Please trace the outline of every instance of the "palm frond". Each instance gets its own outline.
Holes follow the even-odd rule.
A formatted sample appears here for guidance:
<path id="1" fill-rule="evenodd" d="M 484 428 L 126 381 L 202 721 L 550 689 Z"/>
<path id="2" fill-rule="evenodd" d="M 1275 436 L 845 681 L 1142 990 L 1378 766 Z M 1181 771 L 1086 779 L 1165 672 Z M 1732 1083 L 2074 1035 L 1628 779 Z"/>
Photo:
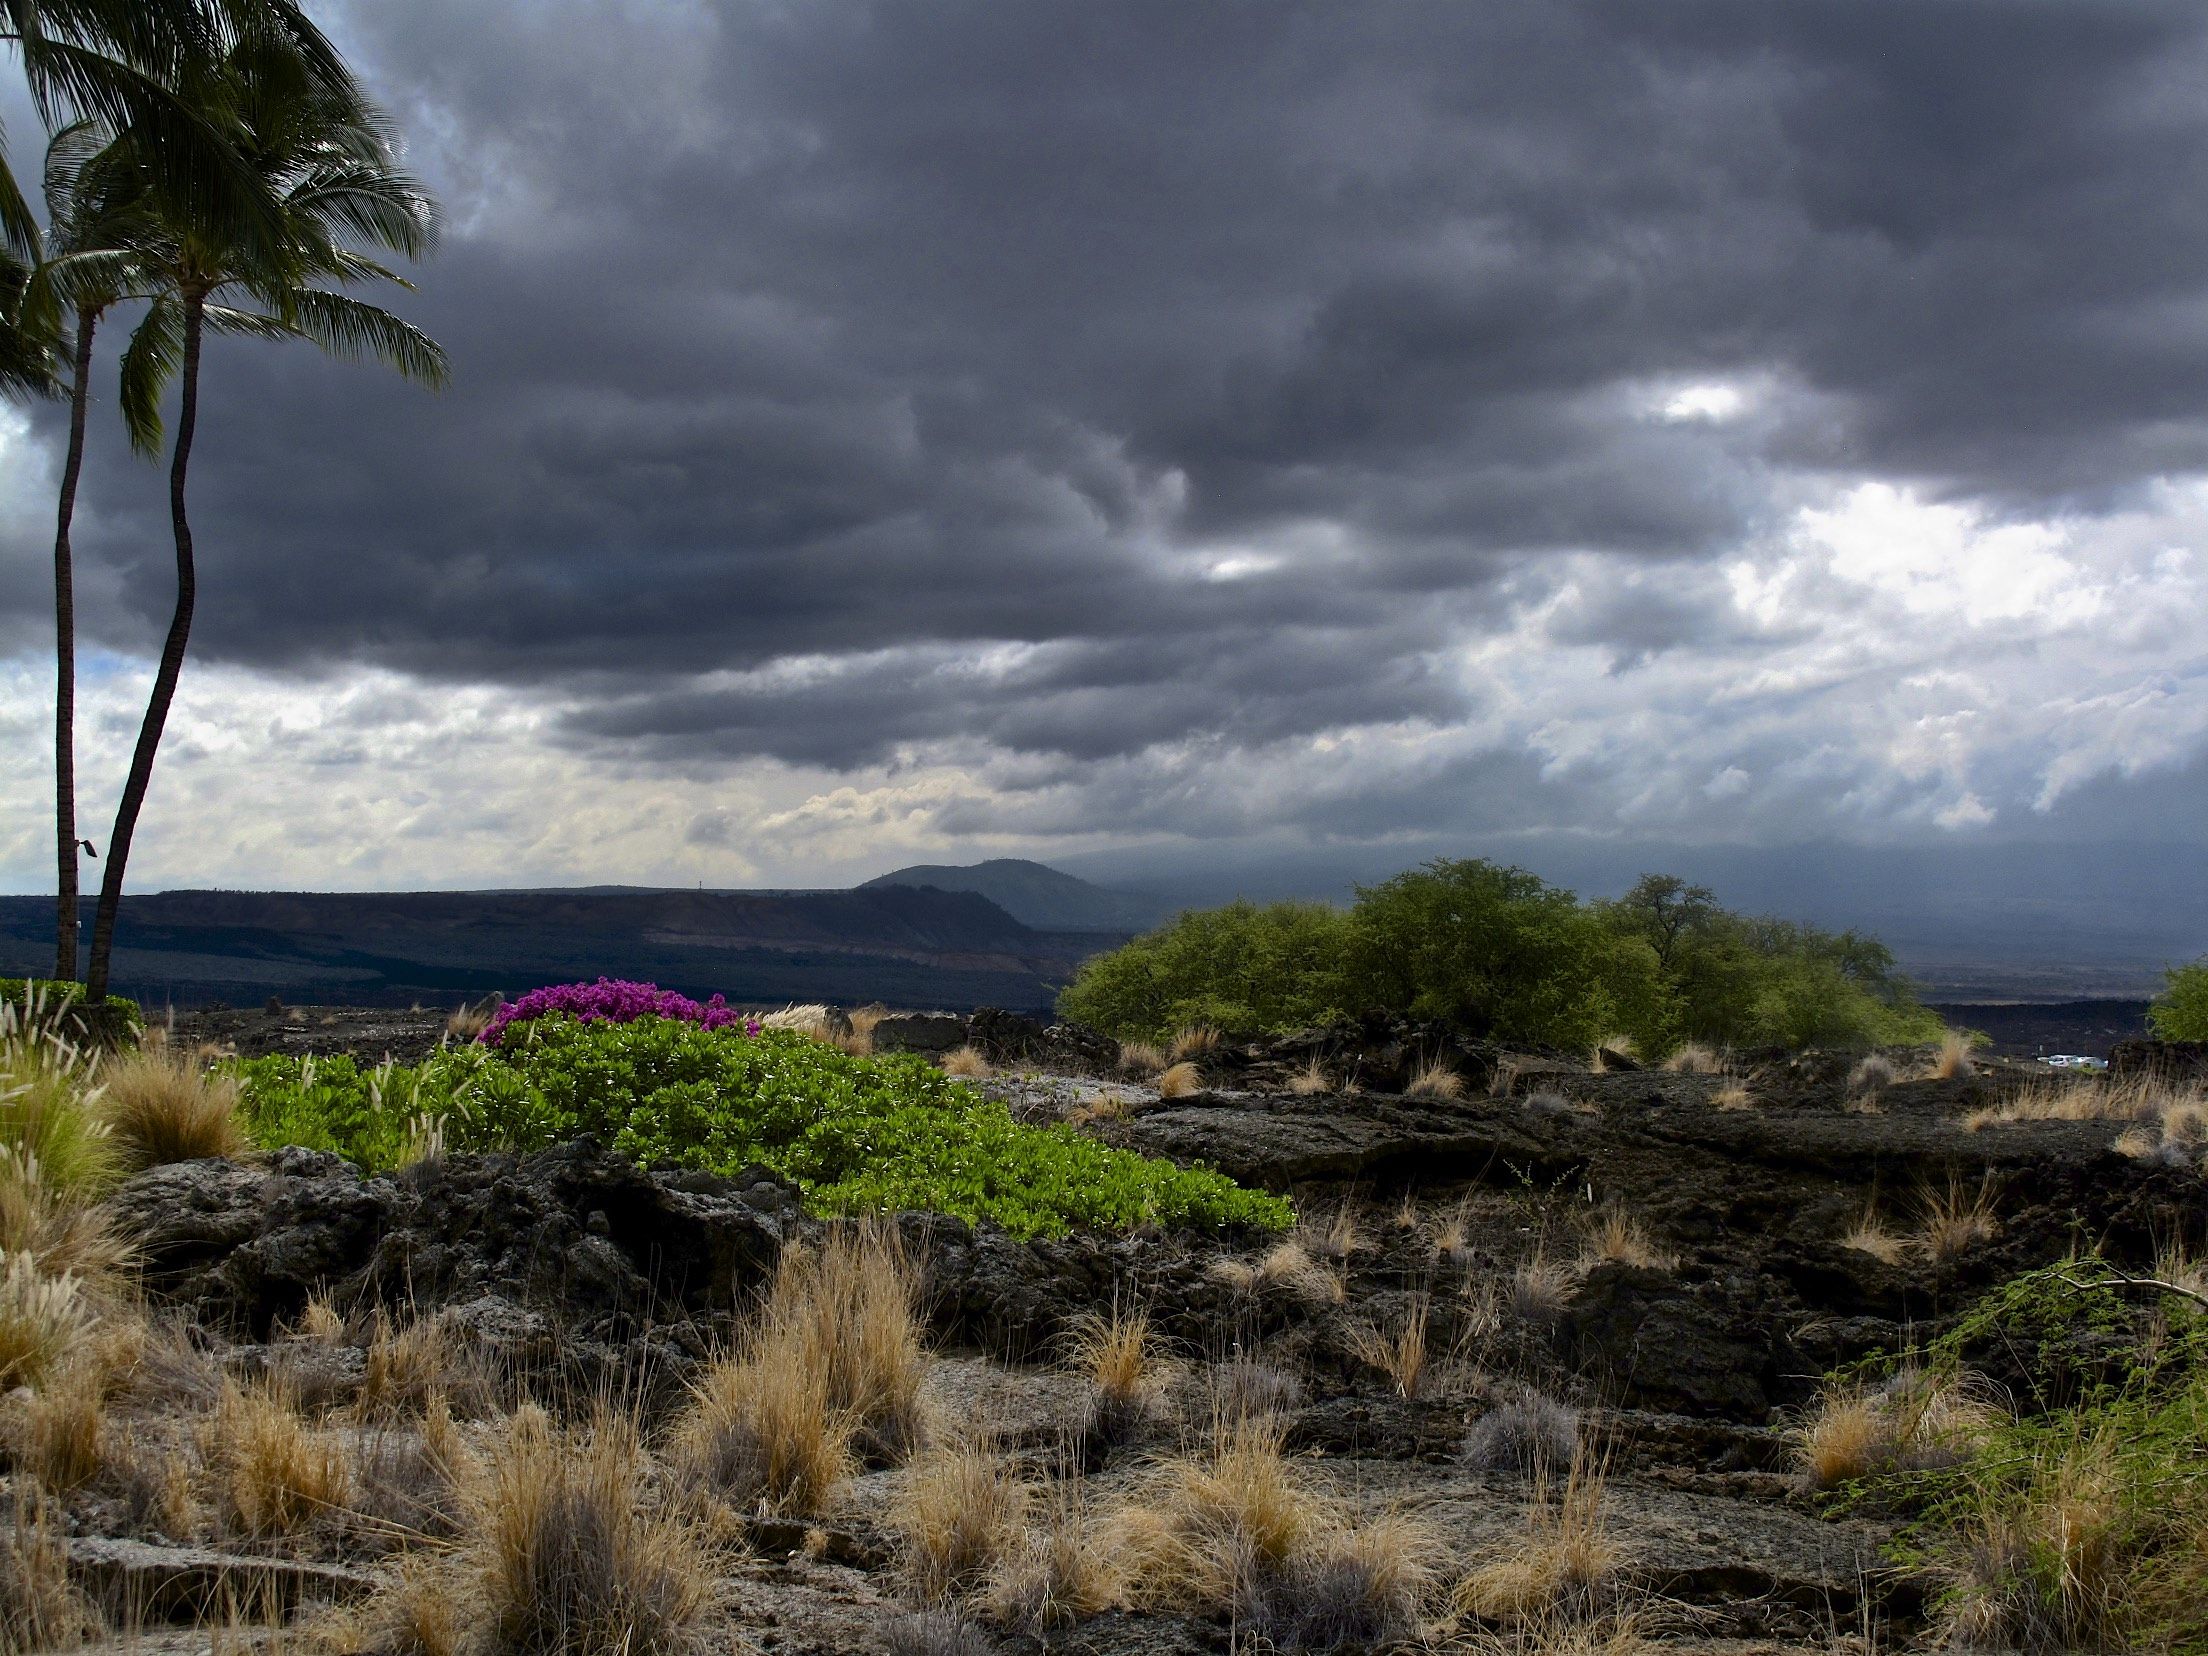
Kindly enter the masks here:
<path id="1" fill-rule="evenodd" d="M 449 382 L 450 366 L 446 351 L 425 333 L 387 311 L 351 297 L 315 289 L 301 289 L 291 293 L 283 318 L 298 335 L 347 360 L 376 359 L 388 364 L 406 378 L 440 389 Z"/>
<path id="2" fill-rule="evenodd" d="M 180 368 L 183 348 L 184 321 L 182 301 L 167 293 L 151 304 L 124 351 L 120 371 L 120 404 L 133 447 L 143 454 L 157 454 L 160 448 L 163 430 L 161 403 L 164 391 Z"/>

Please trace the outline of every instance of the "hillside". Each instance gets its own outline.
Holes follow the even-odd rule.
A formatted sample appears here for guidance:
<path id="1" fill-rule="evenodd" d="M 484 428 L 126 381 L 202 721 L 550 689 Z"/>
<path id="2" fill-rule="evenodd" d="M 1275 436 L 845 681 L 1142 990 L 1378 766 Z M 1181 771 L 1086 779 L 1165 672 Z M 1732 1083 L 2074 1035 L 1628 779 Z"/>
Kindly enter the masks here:
<path id="1" fill-rule="evenodd" d="M 1163 907 L 1154 900 L 1103 887 L 1026 859 L 995 859 L 968 866 L 918 865 L 902 868 L 864 883 L 859 890 L 899 887 L 974 893 L 985 897 L 1025 925 L 1044 931 L 1131 933 L 1147 929 L 1165 917 Z"/>
<path id="2" fill-rule="evenodd" d="M 692 993 L 721 992 L 740 1002 L 891 1000 L 959 1008 L 988 1004 L 1040 1007 L 1096 940 L 1051 936 L 1031 929 L 979 894 L 895 886 L 849 891 L 554 890 L 432 893 L 318 893 L 179 891 L 125 899 L 118 931 L 115 989 L 154 1004 L 284 999 L 387 1005 L 456 998 L 606 974 L 651 979 Z M 0 975 L 40 973 L 51 963 L 52 899 L 0 896 Z"/>

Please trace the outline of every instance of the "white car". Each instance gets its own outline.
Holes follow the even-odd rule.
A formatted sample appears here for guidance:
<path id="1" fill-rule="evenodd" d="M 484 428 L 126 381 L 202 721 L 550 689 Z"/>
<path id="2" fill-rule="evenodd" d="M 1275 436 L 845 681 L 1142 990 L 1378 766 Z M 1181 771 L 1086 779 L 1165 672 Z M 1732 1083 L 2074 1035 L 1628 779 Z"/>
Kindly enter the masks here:
<path id="1" fill-rule="evenodd" d="M 2039 1061 L 2050 1068 L 2101 1071 L 2108 1067 L 2106 1060 L 2084 1055 L 2068 1054 L 2044 1055 Z"/>

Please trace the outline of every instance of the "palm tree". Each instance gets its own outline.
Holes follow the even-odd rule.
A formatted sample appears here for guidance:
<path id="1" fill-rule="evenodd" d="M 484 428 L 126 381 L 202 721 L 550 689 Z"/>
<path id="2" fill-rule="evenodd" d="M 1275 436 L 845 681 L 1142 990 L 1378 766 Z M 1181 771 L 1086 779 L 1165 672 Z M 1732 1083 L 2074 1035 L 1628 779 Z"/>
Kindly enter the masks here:
<path id="1" fill-rule="evenodd" d="M 433 245 L 437 215 L 428 193 L 397 165 L 389 123 L 348 89 L 332 90 L 278 43 L 246 42 L 191 88 L 203 107 L 220 110 L 243 164 L 258 182 L 279 233 L 273 241 L 228 235 L 156 185 L 151 196 L 157 225 L 141 250 L 156 293 L 122 360 L 122 404 L 135 445 L 151 453 L 161 441 L 160 393 L 172 377 L 181 387 L 168 483 L 177 568 L 177 599 L 109 842 L 91 942 L 85 994 L 96 1005 L 106 994 L 116 917 L 128 854 L 185 654 L 196 596 L 194 548 L 185 499 L 188 466 L 195 434 L 201 352 L 206 328 L 306 339 L 341 357 L 379 357 L 410 378 L 435 386 L 445 382 L 448 364 L 441 346 L 391 313 L 331 288 L 372 280 L 404 281 L 361 251 L 367 246 L 417 257 Z"/>
<path id="2" fill-rule="evenodd" d="M 239 44 L 291 53 L 306 72 L 332 91 L 351 91 L 351 76 L 329 42 L 294 0 L 0 0 L 0 41 L 15 46 L 33 99 L 50 129 L 72 116 L 96 118 L 118 131 L 128 126 L 149 141 L 144 160 L 170 195 L 248 239 L 267 239 L 276 226 L 217 126 L 180 91 L 187 80 Z M 34 250 L 38 231 L 24 194 L 6 165 L 0 142 L 0 236 L 23 258 Z"/>
<path id="3" fill-rule="evenodd" d="M 48 216 L 43 255 L 28 278 L 23 313 L 27 328 L 62 339 L 61 312 L 68 310 L 75 324 L 66 337 L 71 363 L 69 432 L 58 498 L 54 558 L 56 638 L 56 709 L 55 742 L 57 891 L 55 979 L 74 980 L 77 965 L 79 837 L 75 817 L 74 760 L 74 621 L 71 525 L 84 452 L 94 334 L 106 310 L 128 298 L 145 296 L 150 286 L 136 245 L 151 232 L 144 175 L 131 145 L 117 141 L 99 123 L 85 119 L 60 129 L 49 143 L 44 180 Z"/>

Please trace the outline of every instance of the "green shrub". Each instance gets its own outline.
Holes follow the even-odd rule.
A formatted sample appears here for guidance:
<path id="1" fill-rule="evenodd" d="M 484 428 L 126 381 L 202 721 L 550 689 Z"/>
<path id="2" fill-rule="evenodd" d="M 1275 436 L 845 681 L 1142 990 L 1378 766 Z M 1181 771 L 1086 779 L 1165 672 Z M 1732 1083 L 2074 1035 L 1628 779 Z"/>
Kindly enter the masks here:
<path id="1" fill-rule="evenodd" d="M 2208 957 L 2167 971 L 2165 988 L 2152 1004 L 2146 1016 L 2156 1037 L 2168 1041 L 2208 1042 Z"/>
<path id="2" fill-rule="evenodd" d="M 1186 912 L 1170 924 L 1085 963 L 1058 1000 L 1059 1013 L 1129 1039 L 1164 1040 L 1194 1025 L 1255 1033 L 1324 1024 L 1345 1010 L 1339 973 L 1349 934 L 1347 916 L 1320 902 L 1258 905 L 1242 900 L 1216 909 Z"/>
<path id="3" fill-rule="evenodd" d="M 99 1008 L 84 1001 L 84 985 L 73 981 L 42 979 L 0 978 L 0 999 L 74 1041 L 92 1046 L 115 1047 L 135 1040 L 144 1030 L 144 1018 L 139 1002 L 110 994 Z"/>
<path id="4" fill-rule="evenodd" d="M 1640 939 L 1653 950 L 1675 1005 L 1678 1031 L 1684 1038 L 1720 1047 L 1848 1047 L 1934 1043 L 1944 1034 L 1940 1018 L 1919 1004 L 1884 945 L 1852 931 L 1832 933 L 1801 923 L 1738 915 L 1720 908 L 1709 890 L 1669 876 L 1649 875 L 1618 901 L 1597 906 L 1610 928 Z"/>
<path id="5" fill-rule="evenodd" d="M 398 1165 L 437 1133 L 445 1150 L 535 1149 L 586 1133 L 641 1161 L 730 1173 L 756 1163 L 796 1181 L 822 1211 L 925 1210 L 998 1223 L 1018 1236 L 1059 1234 L 1073 1227 L 1122 1228 L 1148 1221 L 1213 1229 L 1284 1226 L 1293 1217 L 1285 1200 L 1240 1187 L 1217 1173 L 1109 1149 L 1067 1128 L 1021 1126 L 1004 1109 L 915 1057 L 856 1058 L 792 1032 L 770 1031 L 755 1037 L 652 1016 L 621 1025 L 550 1016 L 510 1027 L 497 1046 L 443 1049 L 420 1064 L 362 1070 L 347 1059 L 264 1058 L 237 1063 L 248 1129 L 261 1144 L 295 1143 L 334 1151 L 373 1169 Z"/>
<path id="6" fill-rule="evenodd" d="M 1630 1034 L 1643 1050 L 1662 1051 L 1671 1041 L 1672 1006 L 1653 951 L 1641 940 L 1608 927 L 1569 892 L 1550 887 L 1529 872 L 1475 860 L 1438 860 L 1360 891 L 1352 915 L 1348 984 L 1354 1002 L 1448 1022 L 1473 1035 L 1582 1050 L 1615 1033 Z"/>

